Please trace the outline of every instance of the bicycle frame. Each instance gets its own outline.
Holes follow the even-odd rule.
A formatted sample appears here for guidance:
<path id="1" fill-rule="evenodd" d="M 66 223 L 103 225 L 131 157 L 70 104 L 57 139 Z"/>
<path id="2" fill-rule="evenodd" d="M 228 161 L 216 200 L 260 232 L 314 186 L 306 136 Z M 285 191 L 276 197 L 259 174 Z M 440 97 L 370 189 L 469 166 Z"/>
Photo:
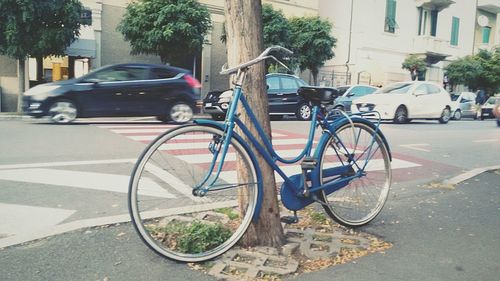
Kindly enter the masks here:
<path id="1" fill-rule="evenodd" d="M 218 147 L 213 159 L 206 177 L 195 189 L 201 190 L 203 193 L 232 187 L 234 186 L 213 186 L 221 173 L 231 138 L 236 135 L 234 131 L 235 125 L 239 127 L 243 133 L 273 170 L 277 172 L 284 182 L 281 188 L 281 199 L 286 208 L 293 210 L 299 210 L 314 202 L 314 199 L 303 195 L 303 181 L 302 174 L 287 176 L 277 163 L 291 164 L 296 163 L 305 157 L 311 157 L 313 142 L 317 125 L 322 127 L 324 132 L 316 147 L 314 158 L 318 159 L 321 149 L 325 146 L 330 134 L 336 138 L 335 129 L 351 121 L 349 117 L 342 117 L 335 120 L 329 120 L 321 111 L 318 106 L 314 105 L 307 142 L 301 153 L 292 159 L 284 159 L 275 151 L 270 140 L 259 123 L 242 92 L 241 83 L 236 83 L 231 103 L 226 114 L 226 119 L 224 124 L 209 120 L 194 120 L 199 124 L 209 124 L 221 128 L 224 132 L 222 147 Z M 366 167 L 368 160 L 361 168 L 357 163 L 353 153 L 346 153 L 351 164 L 330 168 L 320 171 L 320 167 L 316 167 L 306 174 L 307 179 L 312 183 L 309 192 L 314 193 L 323 189 L 327 195 L 345 186 L 354 178 L 359 177 Z M 237 116 L 237 106 L 240 101 L 251 121 L 256 127 L 258 136 L 264 141 L 262 145 Z M 318 181 L 321 171 L 323 177 L 340 176 L 322 185 Z M 353 117 L 359 122 L 367 124 L 380 133 L 378 126 L 362 118 Z M 358 170 L 355 175 L 340 177 L 356 165 Z M 368 155 L 370 155 L 372 146 L 376 137 L 375 133 L 368 148 Z M 244 71 L 240 71 L 237 80 L 242 83 Z M 345 153 L 349 151 L 339 139 L 341 147 Z M 216 168 L 216 160 L 220 161 Z M 214 170 L 216 175 L 211 175 Z M 385 137 L 381 137 L 385 143 Z M 260 201 L 258 207 L 260 208 Z"/>

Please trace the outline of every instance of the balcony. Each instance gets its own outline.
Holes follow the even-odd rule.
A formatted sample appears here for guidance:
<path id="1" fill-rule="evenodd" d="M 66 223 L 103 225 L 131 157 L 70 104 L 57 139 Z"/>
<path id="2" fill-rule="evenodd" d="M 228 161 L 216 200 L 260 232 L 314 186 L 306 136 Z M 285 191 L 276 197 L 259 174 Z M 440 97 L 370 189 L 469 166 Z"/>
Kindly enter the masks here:
<path id="1" fill-rule="evenodd" d="M 417 8 L 418 7 L 422 7 L 431 10 L 436 10 L 440 11 L 449 7 L 450 5 L 455 3 L 455 1 L 449 0 L 415 0 Z M 493 1 L 495 0 L 490 0 Z"/>
<path id="2" fill-rule="evenodd" d="M 480 9 L 495 14 L 500 13 L 500 5 L 498 0 L 478 0 L 478 9 Z"/>
<path id="3" fill-rule="evenodd" d="M 442 39 L 431 36 L 417 36 L 413 38 L 413 47 L 412 54 L 425 55 L 426 61 L 430 64 L 434 64 L 445 59 L 446 57 L 450 56 L 449 51 L 449 40 Z"/>

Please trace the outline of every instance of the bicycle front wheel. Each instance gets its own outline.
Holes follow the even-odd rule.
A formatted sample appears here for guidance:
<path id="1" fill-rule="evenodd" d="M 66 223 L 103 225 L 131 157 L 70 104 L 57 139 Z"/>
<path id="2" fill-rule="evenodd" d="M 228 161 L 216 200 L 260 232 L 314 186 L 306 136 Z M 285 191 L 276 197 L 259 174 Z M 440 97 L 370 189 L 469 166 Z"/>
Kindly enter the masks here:
<path id="1" fill-rule="evenodd" d="M 361 226 L 370 222 L 378 215 L 385 203 L 388 196 L 392 178 L 390 157 L 386 144 L 375 130 L 366 124 L 354 121 L 353 126 L 349 123 L 338 128 L 329 138 L 321 153 L 320 160 L 320 184 L 335 180 L 347 180 L 346 185 L 334 192 L 328 194 L 324 191 L 319 193 L 319 197 L 326 203 L 323 207 L 329 216 L 342 225 L 352 227 Z M 330 175 L 324 176 L 325 169 L 342 166 L 348 169 L 341 175 Z"/>
<path id="2" fill-rule="evenodd" d="M 167 132 L 159 137 L 148 146 L 139 159 L 132 174 L 129 189 L 129 209 L 134 227 L 146 245 L 161 255 L 174 260 L 188 262 L 197 262 L 207 260 L 222 254 L 233 246 L 242 236 L 250 224 L 256 208 L 258 193 L 256 168 L 246 149 L 236 138 L 232 138 L 221 172 L 216 176 L 217 168 L 221 158 L 218 148 L 223 140 L 223 132 L 218 128 L 196 125 L 185 125 Z M 207 175 L 217 179 L 203 196 L 193 196 L 193 188 L 201 185 L 205 186 L 213 180 L 207 180 Z M 214 157 L 216 157 L 215 168 L 211 168 Z"/>

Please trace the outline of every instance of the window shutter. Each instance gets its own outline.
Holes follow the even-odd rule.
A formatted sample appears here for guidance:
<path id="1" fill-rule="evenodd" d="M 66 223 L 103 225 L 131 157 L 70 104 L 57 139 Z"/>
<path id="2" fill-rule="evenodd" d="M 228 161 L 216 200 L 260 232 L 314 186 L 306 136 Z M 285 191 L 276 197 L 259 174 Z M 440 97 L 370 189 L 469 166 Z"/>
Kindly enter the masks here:
<path id="1" fill-rule="evenodd" d="M 431 13 L 431 28 L 430 35 L 432 36 L 436 36 L 437 24 L 438 15 L 438 11 L 436 10 L 432 10 Z"/>
<path id="2" fill-rule="evenodd" d="M 458 45 L 459 26 L 459 18 L 455 17 L 453 17 L 452 20 L 452 24 L 451 37 L 450 44 L 456 46 Z"/>
<path id="3" fill-rule="evenodd" d="M 487 44 L 489 43 L 490 34 L 491 30 L 491 28 L 492 27 L 487 26 L 483 27 L 482 32 L 482 43 Z"/>
<path id="4" fill-rule="evenodd" d="M 397 26 L 395 19 L 396 15 L 396 0 L 386 0 L 386 12 L 385 27 L 385 31 L 388 32 L 394 33 Z"/>

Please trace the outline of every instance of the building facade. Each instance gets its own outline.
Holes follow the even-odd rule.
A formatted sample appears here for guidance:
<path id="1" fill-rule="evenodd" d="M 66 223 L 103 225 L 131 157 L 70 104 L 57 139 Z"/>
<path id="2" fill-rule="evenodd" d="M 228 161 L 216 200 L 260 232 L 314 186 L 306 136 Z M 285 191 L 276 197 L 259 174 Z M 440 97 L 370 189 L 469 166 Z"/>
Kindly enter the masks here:
<path id="1" fill-rule="evenodd" d="M 283 12 L 286 17 L 299 16 L 319 16 L 332 22 L 333 26 L 332 34 L 337 40 L 334 58 L 326 62 L 318 77 L 320 85 L 335 86 L 358 83 L 376 85 L 384 85 L 391 82 L 410 80 L 410 72 L 401 68 L 402 63 L 408 55 L 415 54 L 426 59 L 428 66 L 424 79 L 442 83 L 444 78 L 443 67 L 454 59 L 475 53 L 480 49 L 492 49 L 500 45 L 500 0 L 303 0 L 265 0 L 262 2 L 272 4 L 274 8 Z M 45 58 L 42 69 L 46 82 L 80 76 L 95 68 L 110 64 L 131 62 L 160 63 L 160 57 L 143 55 L 135 56 L 130 55 L 130 45 L 116 29 L 130 0 L 80 0 L 86 10 L 86 15 L 91 21 L 89 25 L 82 26 L 79 38 L 67 50 L 65 58 Z M 224 22 L 224 0 L 199 0 L 211 13 L 212 29 L 206 37 L 206 42 L 201 53 L 184 67 L 191 70 L 202 84 L 202 97 L 209 91 L 228 88 L 229 84 L 228 78 L 218 74 L 226 59 L 226 46 L 220 39 Z M 17 72 L 17 61 L 0 55 L 0 111 L 15 111 L 18 93 Z M 33 81 L 37 75 L 35 59 L 29 59 L 26 66 L 29 71 L 27 77 Z M 26 85 L 34 84 L 26 80 Z"/>
<path id="2" fill-rule="evenodd" d="M 46 82 L 81 76 L 91 70 L 105 65 L 130 62 L 155 63 L 162 63 L 158 56 L 130 55 L 130 45 L 116 29 L 123 15 L 130 0 L 80 0 L 91 20 L 91 24 L 81 27 L 80 36 L 67 50 L 67 56 L 59 58 L 45 58 L 43 62 L 43 75 Z M 201 53 L 191 64 L 182 66 L 191 70 L 202 83 L 202 95 L 213 89 L 224 89 L 229 87 L 228 78 L 218 74 L 222 66 L 226 61 L 226 46 L 220 41 L 224 20 L 224 0 L 198 0 L 208 8 L 211 14 L 213 28 L 206 38 L 206 42 Z M 0 55 L 0 97 L 1 111 L 15 111 L 16 107 L 18 91 L 17 80 L 17 61 Z M 266 0 L 262 3 L 271 3 L 275 9 L 282 10 L 287 17 L 294 16 L 318 15 L 318 0 Z M 27 86 L 37 84 L 32 83 L 36 76 L 36 62 L 33 58 L 27 61 L 26 68 L 30 70 L 26 78 L 33 80 L 25 82 Z"/>
<path id="3" fill-rule="evenodd" d="M 322 72 L 328 82 L 334 85 L 346 83 L 368 83 L 374 85 L 384 85 L 391 82 L 410 80 L 410 72 L 401 68 L 403 60 L 412 53 L 426 59 L 428 67 L 425 76 L 426 80 L 442 83 L 444 78 L 443 67 L 457 58 L 472 54 L 480 48 L 491 48 L 498 46 L 499 28 L 497 21 L 499 16 L 500 0 L 343 0 L 319 0 L 319 14 L 333 23 L 333 34 L 338 40 L 334 58 L 326 63 Z M 478 24 L 477 17 L 487 17 L 487 21 L 483 19 L 483 27 Z"/>

